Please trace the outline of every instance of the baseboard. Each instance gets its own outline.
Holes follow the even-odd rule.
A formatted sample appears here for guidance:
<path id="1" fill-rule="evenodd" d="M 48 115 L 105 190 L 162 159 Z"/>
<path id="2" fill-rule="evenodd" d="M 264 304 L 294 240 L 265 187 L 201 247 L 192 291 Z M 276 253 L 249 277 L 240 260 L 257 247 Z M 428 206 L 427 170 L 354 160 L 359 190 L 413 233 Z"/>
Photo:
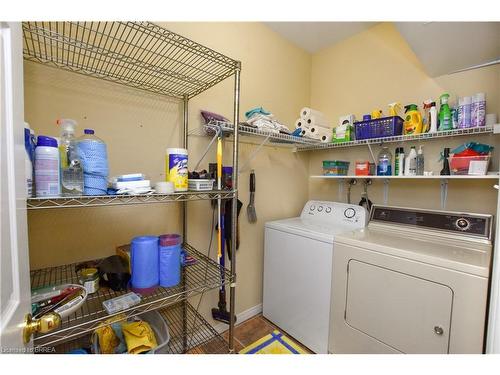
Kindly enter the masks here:
<path id="1" fill-rule="evenodd" d="M 261 313 L 263 309 L 262 304 L 258 304 L 258 305 L 252 307 L 236 315 L 236 324 L 239 324 Z M 229 328 L 228 324 L 222 323 L 218 323 L 214 328 L 218 333 L 222 333 L 224 332 Z"/>

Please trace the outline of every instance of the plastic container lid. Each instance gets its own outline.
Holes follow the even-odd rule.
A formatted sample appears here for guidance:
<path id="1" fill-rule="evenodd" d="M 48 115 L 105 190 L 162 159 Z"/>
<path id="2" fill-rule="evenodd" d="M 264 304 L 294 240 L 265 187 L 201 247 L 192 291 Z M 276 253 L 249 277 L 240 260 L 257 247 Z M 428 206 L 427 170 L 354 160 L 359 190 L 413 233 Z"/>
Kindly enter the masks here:
<path id="1" fill-rule="evenodd" d="M 159 237 L 159 242 L 160 246 L 164 247 L 167 246 L 175 246 L 181 244 L 182 240 L 181 235 L 177 234 L 164 234 Z"/>
<path id="2" fill-rule="evenodd" d="M 93 129 L 84 129 L 84 134 L 93 134 L 95 133 Z"/>
<path id="3" fill-rule="evenodd" d="M 57 148 L 58 147 L 57 140 L 54 138 L 46 136 L 41 135 L 37 137 L 37 147 L 45 146 L 46 147 L 53 147 Z"/>

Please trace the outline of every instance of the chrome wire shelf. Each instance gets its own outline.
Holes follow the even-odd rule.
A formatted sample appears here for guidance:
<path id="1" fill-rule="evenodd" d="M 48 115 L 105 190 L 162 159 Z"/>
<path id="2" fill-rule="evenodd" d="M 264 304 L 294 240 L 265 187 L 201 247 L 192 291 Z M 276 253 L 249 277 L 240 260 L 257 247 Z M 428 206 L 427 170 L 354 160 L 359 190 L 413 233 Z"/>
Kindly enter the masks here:
<path id="1" fill-rule="evenodd" d="M 177 287 L 168 288 L 158 287 L 152 294 L 142 297 L 140 304 L 114 314 L 108 314 L 102 305 L 103 301 L 128 293 L 128 291 L 116 292 L 108 288 L 100 288 L 98 292 L 89 295 L 81 308 L 68 317 L 64 318 L 59 329 L 43 334 L 35 336 L 34 342 L 36 346 L 54 346 L 59 343 L 90 333 L 103 321 L 109 318 L 123 313 L 127 318 L 141 313 L 162 308 L 187 299 L 208 290 L 218 288 L 221 284 L 220 266 L 214 261 L 187 244 L 183 244 L 184 248 L 188 254 L 197 259 L 197 264 L 185 266 L 186 284 L 184 289 L 181 282 Z M 79 283 L 75 269 L 77 263 L 73 264 L 31 271 L 31 289 L 66 283 Z M 230 284 L 232 281 L 230 272 L 225 268 L 225 284 Z"/>
<path id="2" fill-rule="evenodd" d="M 235 60 L 150 22 L 23 22 L 23 31 L 24 43 L 23 50 L 25 59 L 70 71 L 158 94 L 179 98 L 191 98 L 213 86 L 230 76 L 240 67 L 240 62 Z"/>
<path id="3" fill-rule="evenodd" d="M 229 350 L 228 344 L 224 339 L 207 321 L 201 314 L 199 314 L 191 304 L 186 303 L 186 321 L 187 331 L 185 337 L 183 329 L 184 325 L 183 314 L 183 307 L 182 303 L 177 303 L 159 311 L 161 315 L 166 322 L 169 330 L 170 338 L 168 349 L 168 354 L 227 354 Z M 91 335 L 87 335 L 73 340 L 67 341 L 54 347 L 47 346 L 43 347 L 36 347 L 35 353 L 60 354 L 68 353 L 72 350 L 82 348 L 91 351 Z M 186 350 L 184 350 L 184 338 L 186 338 Z"/>
<path id="4" fill-rule="evenodd" d="M 179 193 L 167 194 L 120 195 L 91 196 L 69 197 L 41 198 L 31 198 L 27 200 L 27 207 L 29 210 L 40 209 L 69 208 L 128 205 L 166 203 L 201 200 L 226 199 L 234 197 L 234 191 L 223 191 L 213 190 L 211 191 L 191 191 Z"/>
<path id="5" fill-rule="evenodd" d="M 308 138 L 303 138 L 281 133 L 276 133 L 266 130 L 262 130 L 240 123 L 239 128 L 239 143 L 256 144 L 260 145 L 260 144 L 267 139 L 265 146 L 295 148 L 299 146 L 314 146 L 320 144 L 320 141 Z M 222 129 L 223 136 L 227 140 L 232 141 L 232 136 L 234 129 L 234 125 L 231 123 L 213 120 L 209 123 L 201 126 L 190 131 L 188 134 L 195 136 L 214 136 L 218 130 Z"/>
<path id="6" fill-rule="evenodd" d="M 493 126 L 486 126 L 484 127 L 477 127 L 473 128 L 457 129 L 446 131 L 441 131 L 434 133 L 426 133 L 411 135 L 404 135 L 389 137 L 377 138 L 335 143 L 323 143 L 312 145 L 303 146 L 301 145 L 298 146 L 298 151 L 303 151 L 320 150 L 338 148 L 343 148 L 359 146 L 371 144 L 394 143 L 400 142 L 415 141 L 440 138 L 470 135 L 476 135 L 493 133 Z"/>

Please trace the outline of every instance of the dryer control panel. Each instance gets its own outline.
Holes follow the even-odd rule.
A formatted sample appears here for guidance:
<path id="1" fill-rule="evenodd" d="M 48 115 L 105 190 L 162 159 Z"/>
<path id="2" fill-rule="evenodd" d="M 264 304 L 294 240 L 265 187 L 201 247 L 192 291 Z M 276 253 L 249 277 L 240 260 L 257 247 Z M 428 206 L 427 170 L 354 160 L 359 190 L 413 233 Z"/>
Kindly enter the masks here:
<path id="1" fill-rule="evenodd" d="M 461 233 L 490 239 L 491 233 L 492 219 L 491 215 L 452 212 L 427 210 L 392 207 L 374 206 L 371 213 L 371 221 L 383 222 L 387 224 L 404 225 L 419 227 L 450 232 Z"/>
<path id="2" fill-rule="evenodd" d="M 327 225 L 343 224 L 346 225 L 352 224 L 359 228 L 359 223 L 366 225 L 368 217 L 368 213 L 365 208 L 357 205 L 348 204 L 328 201 L 318 201 L 312 200 L 307 202 L 302 211 L 301 218 L 304 219 L 313 219 L 322 222 Z"/>

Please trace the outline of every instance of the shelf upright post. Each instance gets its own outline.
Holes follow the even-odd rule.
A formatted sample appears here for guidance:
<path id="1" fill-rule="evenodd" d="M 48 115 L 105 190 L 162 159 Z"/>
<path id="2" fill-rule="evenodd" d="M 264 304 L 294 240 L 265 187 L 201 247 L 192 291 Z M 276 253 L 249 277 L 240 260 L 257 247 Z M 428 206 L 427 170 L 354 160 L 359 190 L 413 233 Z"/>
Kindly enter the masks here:
<path id="1" fill-rule="evenodd" d="M 188 149 L 188 106 L 189 96 L 184 94 L 183 101 L 183 148 Z M 183 352 L 186 353 L 188 349 L 187 344 L 188 329 L 187 308 L 187 299 L 185 299 L 182 304 L 182 312 L 183 334 Z M 183 242 L 187 244 L 187 203 L 186 201 L 182 203 L 182 234 Z M 185 267 L 182 267 L 182 284 L 183 292 L 187 291 L 186 290 L 186 274 Z"/>
<path id="2" fill-rule="evenodd" d="M 236 264 L 237 228 L 237 217 L 238 195 L 238 162 L 239 140 L 239 120 L 240 82 L 241 62 L 238 62 L 235 72 L 234 95 L 234 116 L 233 121 L 234 125 L 233 156 L 233 168 L 232 181 L 234 193 L 232 204 L 232 212 L 231 214 L 232 220 L 231 224 L 232 228 L 231 244 L 232 252 L 230 272 L 231 273 L 230 296 L 230 313 L 229 336 L 229 353 L 234 353 L 234 335 L 235 313 L 235 300 L 236 278 Z"/>

